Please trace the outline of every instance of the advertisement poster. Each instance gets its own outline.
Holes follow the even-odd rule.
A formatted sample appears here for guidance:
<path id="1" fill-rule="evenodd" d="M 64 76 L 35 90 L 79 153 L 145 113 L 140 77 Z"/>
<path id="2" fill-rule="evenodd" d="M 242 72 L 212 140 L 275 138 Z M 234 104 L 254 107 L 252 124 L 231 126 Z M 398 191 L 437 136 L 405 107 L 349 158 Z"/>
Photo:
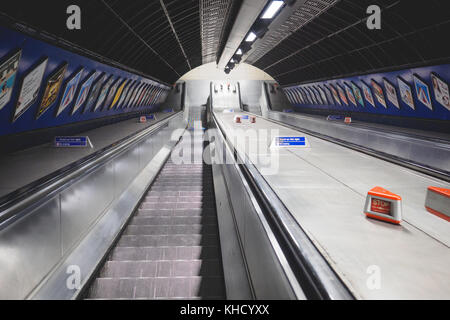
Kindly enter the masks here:
<path id="1" fill-rule="evenodd" d="M 59 116 L 72 102 L 75 96 L 83 71 L 83 69 L 82 69 L 76 73 L 67 83 L 61 100 L 61 103 L 56 116 Z"/>
<path id="2" fill-rule="evenodd" d="M 43 78 L 48 62 L 47 58 L 42 62 L 33 70 L 27 74 L 23 80 L 21 90 L 19 96 L 17 105 L 14 113 L 13 122 L 17 120 L 21 115 L 25 113 L 28 108 L 37 100 L 42 83 Z"/>
<path id="3" fill-rule="evenodd" d="M 306 90 L 308 91 L 313 102 L 313 104 L 319 104 L 317 100 L 316 96 L 313 90 L 309 87 L 307 87 Z"/>
<path id="4" fill-rule="evenodd" d="M 342 104 L 337 91 L 333 86 L 333 85 L 330 84 L 329 86 L 330 86 L 334 99 L 339 106 L 343 105 Z"/>
<path id="5" fill-rule="evenodd" d="M 346 83 L 344 84 L 348 98 L 353 105 L 357 106 L 357 103 L 353 94 L 353 91 Z"/>
<path id="6" fill-rule="evenodd" d="M 97 75 L 96 71 L 94 73 L 90 75 L 86 81 L 82 84 L 77 98 L 72 112 L 72 115 L 76 113 L 76 112 L 86 101 L 91 87 Z"/>
<path id="7" fill-rule="evenodd" d="M 290 99 L 291 104 L 295 104 L 297 102 L 295 102 L 293 90 L 288 90 L 286 91 L 289 101 Z"/>
<path id="8" fill-rule="evenodd" d="M 134 82 L 133 80 L 129 80 L 124 90 L 123 91 L 122 95 L 118 103 L 118 108 L 122 108 L 124 107 L 124 103 L 128 95 L 128 93 Z"/>
<path id="9" fill-rule="evenodd" d="M 95 107 L 93 111 L 97 111 L 102 105 L 105 100 L 107 94 L 110 87 L 114 81 L 114 77 L 112 75 L 107 82 L 106 82 L 101 90 L 100 94 Z"/>
<path id="10" fill-rule="evenodd" d="M 328 102 L 330 105 L 334 105 L 335 104 L 334 102 L 333 95 L 329 87 L 325 84 L 324 85 L 324 86 Z"/>
<path id="11" fill-rule="evenodd" d="M 371 83 L 374 90 L 374 93 L 377 100 L 384 108 L 387 108 L 387 105 L 384 96 L 383 90 L 382 88 L 376 81 L 372 80 Z"/>
<path id="12" fill-rule="evenodd" d="M 10 100 L 14 87 L 16 77 L 18 69 L 22 51 L 20 50 L 7 60 L 0 66 L 0 110 L 2 110 Z"/>
<path id="13" fill-rule="evenodd" d="M 149 89 L 149 85 L 147 85 L 141 94 L 140 98 L 138 102 L 138 107 L 144 106 L 143 105 L 144 97 L 145 97 Z"/>
<path id="14" fill-rule="evenodd" d="M 417 97 L 420 102 L 421 102 L 431 110 L 432 110 L 432 104 L 431 97 L 428 85 L 426 83 L 416 76 L 414 76 L 414 79 Z"/>
<path id="15" fill-rule="evenodd" d="M 106 110 L 110 110 L 112 107 L 112 103 L 117 91 L 119 86 L 122 82 L 122 78 L 118 78 L 116 82 L 111 87 L 104 105 L 104 109 Z"/>
<path id="16" fill-rule="evenodd" d="M 356 85 L 355 83 L 351 82 L 354 95 L 357 102 L 363 107 L 365 106 L 361 91 Z"/>
<path id="17" fill-rule="evenodd" d="M 347 106 L 349 105 L 345 92 L 339 84 L 335 85 L 337 86 L 340 98 L 345 105 Z"/>
<path id="18" fill-rule="evenodd" d="M 305 104 L 308 102 L 305 99 L 305 94 L 300 88 L 296 88 L 296 90 L 297 90 L 300 101 L 300 103 Z M 157 96 L 153 96 L 153 93 L 150 101 L 150 104 L 154 104 L 156 97 Z"/>
<path id="19" fill-rule="evenodd" d="M 142 102 L 142 100 L 148 87 L 148 85 L 144 85 L 144 86 L 141 91 L 139 95 L 138 94 L 138 99 L 136 101 L 136 107 L 140 107 Z"/>
<path id="20" fill-rule="evenodd" d="M 450 111 L 450 99 L 449 88 L 447 84 L 447 83 L 440 79 L 437 75 L 432 73 L 431 75 L 433 87 L 434 92 L 436 101 L 446 108 L 446 109 Z"/>
<path id="21" fill-rule="evenodd" d="M 137 85 L 137 83 L 138 82 L 134 81 L 129 88 L 126 96 L 122 106 L 123 109 L 127 108 L 131 99 L 133 93 Z"/>
<path id="22" fill-rule="evenodd" d="M 412 90 L 410 86 L 404 81 L 400 78 L 397 78 L 400 92 L 400 96 L 403 102 L 410 107 L 415 110 L 415 108 Z"/>
<path id="23" fill-rule="evenodd" d="M 289 89 L 283 89 L 286 96 L 290 103 L 293 104 L 293 99 L 292 101 L 291 93 Z"/>
<path id="24" fill-rule="evenodd" d="M 374 98 L 373 97 L 372 92 L 369 86 L 364 82 L 362 82 L 363 92 L 365 98 L 368 103 L 374 107 L 376 107 L 375 104 Z"/>
<path id="25" fill-rule="evenodd" d="M 312 89 L 311 89 L 314 94 L 315 97 L 317 102 L 319 103 L 317 104 L 323 104 L 322 100 L 318 91 L 316 87 L 314 86 L 313 85 Z"/>
<path id="26" fill-rule="evenodd" d="M 131 108 L 135 107 L 136 101 L 144 85 L 145 84 L 141 83 L 136 88 L 134 93 L 133 94 L 132 98 L 128 107 Z"/>
<path id="27" fill-rule="evenodd" d="M 56 100 L 59 94 L 64 78 L 67 68 L 67 63 L 50 77 L 47 83 L 40 107 L 38 111 L 37 118 L 38 118 L 49 109 L 49 108 Z"/>
<path id="28" fill-rule="evenodd" d="M 327 104 L 329 103 L 328 100 L 327 96 L 324 90 L 319 86 L 318 85 L 318 89 L 320 93 L 323 103 L 323 104 Z"/>
<path id="29" fill-rule="evenodd" d="M 128 80 L 124 80 L 123 82 L 118 89 L 116 94 L 115 95 L 112 103 L 109 109 L 113 109 L 116 105 L 121 97 L 124 89 L 128 82 Z"/>
<path id="30" fill-rule="evenodd" d="M 96 82 L 93 86 L 91 91 L 90 92 L 89 97 L 85 106 L 84 111 L 85 112 L 87 112 L 91 110 L 95 102 L 96 102 L 103 84 L 106 80 L 107 79 L 107 75 L 102 75 L 104 76 L 99 76 L 97 81 Z"/>
<path id="31" fill-rule="evenodd" d="M 385 78 L 384 80 L 384 85 L 385 87 L 388 100 L 396 107 L 399 109 L 400 107 L 399 102 L 397 96 L 396 88 L 388 81 Z"/>

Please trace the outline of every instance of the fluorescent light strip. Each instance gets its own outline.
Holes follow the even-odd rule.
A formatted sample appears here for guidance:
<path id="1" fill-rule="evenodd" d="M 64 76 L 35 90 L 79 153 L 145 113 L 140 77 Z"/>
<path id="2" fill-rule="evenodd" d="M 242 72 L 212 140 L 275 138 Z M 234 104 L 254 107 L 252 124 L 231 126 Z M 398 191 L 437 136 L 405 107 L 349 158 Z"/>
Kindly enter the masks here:
<path id="1" fill-rule="evenodd" d="M 257 37 L 255 33 L 254 32 L 250 32 L 246 39 L 246 42 L 253 42 Z"/>
<path id="2" fill-rule="evenodd" d="M 237 49 L 239 50 L 235 53 L 238 55 L 242 55 L 243 53 L 241 49 Z"/>
<path id="3" fill-rule="evenodd" d="M 272 19 L 279 11 L 282 7 L 284 3 L 284 1 L 280 1 L 276 0 L 277 1 L 273 1 L 263 14 L 262 19 Z"/>

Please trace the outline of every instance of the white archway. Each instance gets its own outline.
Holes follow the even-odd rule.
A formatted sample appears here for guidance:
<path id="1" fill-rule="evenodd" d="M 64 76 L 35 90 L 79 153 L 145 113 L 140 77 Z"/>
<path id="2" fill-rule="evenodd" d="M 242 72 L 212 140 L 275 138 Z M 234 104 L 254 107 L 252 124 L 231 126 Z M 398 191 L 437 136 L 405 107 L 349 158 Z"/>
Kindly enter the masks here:
<path id="1" fill-rule="evenodd" d="M 231 72 L 227 75 L 223 70 L 219 69 L 215 63 L 210 63 L 198 67 L 192 70 L 179 79 L 181 81 L 197 80 L 222 81 L 256 80 L 273 81 L 275 80 L 265 72 L 251 65 L 245 63 L 237 65 Z"/>

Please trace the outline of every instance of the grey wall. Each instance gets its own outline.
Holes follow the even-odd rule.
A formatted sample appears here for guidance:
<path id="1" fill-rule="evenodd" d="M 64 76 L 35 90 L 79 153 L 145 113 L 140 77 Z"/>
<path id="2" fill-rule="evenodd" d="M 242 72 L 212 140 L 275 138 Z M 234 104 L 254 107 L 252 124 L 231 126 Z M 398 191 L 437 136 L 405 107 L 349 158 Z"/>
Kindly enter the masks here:
<path id="1" fill-rule="evenodd" d="M 172 88 L 165 102 L 164 101 L 163 109 L 169 108 L 173 108 L 175 112 L 176 111 L 180 111 L 183 106 L 182 105 L 183 100 L 182 102 L 183 91 L 185 86 L 185 82 L 180 82 L 176 84 L 176 87 Z"/>
<path id="2" fill-rule="evenodd" d="M 188 106 L 199 106 L 207 103 L 208 98 L 210 93 L 210 80 L 186 80 L 186 89 L 187 93 L 186 104 Z M 261 96 L 262 92 L 262 85 L 263 81 L 257 80 L 240 80 L 241 94 L 242 103 L 247 105 L 250 107 L 259 107 L 259 100 Z M 223 81 L 224 83 L 227 81 Z"/>

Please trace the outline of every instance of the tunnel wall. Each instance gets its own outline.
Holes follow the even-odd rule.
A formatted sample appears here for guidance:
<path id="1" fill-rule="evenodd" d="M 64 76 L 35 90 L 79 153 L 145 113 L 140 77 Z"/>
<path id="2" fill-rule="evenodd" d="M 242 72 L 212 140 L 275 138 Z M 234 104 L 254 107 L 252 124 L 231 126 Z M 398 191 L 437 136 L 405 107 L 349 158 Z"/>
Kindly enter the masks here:
<path id="1" fill-rule="evenodd" d="M 143 77 L 71 52 L 51 44 L 5 27 L 0 26 L 0 119 L 0 136 L 10 135 L 49 128 L 79 125 L 83 127 L 83 123 L 94 123 L 98 126 L 101 122 L 93 120 L 117 118 L 121 116 L 125 117 L 138 112 L 149 112 L 156 110 L 165 97 L 167 86 Z M 74 107 L 80 94 L 81 88 L 85 88 L 89 98 L 93 88 L 104 75 L 114 79 L 112 87 L 116 92 L 111 96 L 118 99 L 116 105 L 111 109 L 104 103 L 93 113 L 90 109 L 85 112 L 86 100 L 72 116 Z M 64 64 L 68 64 L 60 88 L 56 95 L 56 99 L 38 118 L 38 112 L 44 97 L 48 81 L 60 70 Z M 155 101 L 150 104 L 141 104 L 137 107 L 123 109 L 124 101 L 121 93 L 125 93 L 131 81 L 135 81 L 131 88 L 138 84 L 146 86 L 146 93 L 141 101 Z M 37 84 L 41 78 L 37 94 L 27 103 L 22 104 L 26 107 L 18 118 L 14 119 L 24 81 L 29 74 L 28 88 L 36 88 L 32 83 Z M 66 86 L 73 89 L 67 91 L 74 92 L 73 99 L 61 113 L 56 115 L 63 99 L 71 94 L 65 95 L 66 91 Z M 38 74 L 30 75 L 42 65 L 47 58 L 47 63 L 42 77 Z M 94 80 L 91 86 L 84 85 L 94 72 Z M 71 80 L 77 78 L 81 69 L 78 85 L 72 85 Z M 14 59 L 18 52 L 20 52 L 20 60 Z M 121 89 L 124 79 L 128 80 L 125 86 Z M 5 66 L 12 66 L 9 73 Z M 119 84 L 115 87 L 115 82 L 120 78 Z M 103 89 L 105 82 L 98 86 Z M 18 70 L 14 67 L 18 62 Z M 6 87 L 4 79 L 8 79 Z M 107 91 L 107 98 L 111 92 Z M 13 63 L 7 64 L 8 60 Z"/>
<path id="2" fill-rule="evenodd" d="M 414 124 L 415 127 L 437 125 L 444 129 L 450 130 L 446 121 L 450 119 L 450 101 L 448 85 L 450 78 L 450 65 L 439 65 L 382 73 L 372 74 L 284 87 L 285 93 L 296 110 L 309 113 L 330 114 L 354 114 L 363 120 L 373 118 L 383 119 L 383 123 L 389 123 L 391 119 L 405 119 L 404 122 Z M 343 102 L 342 94 L 347 101 L 348 105 Z M 436 90 L 439 86 L 441 94 Z M 359 91 L 361 99 L 357 98 Z M 345 93 L 338 93 L 341 89 Z M 436 89 L 433 83 L 437 83 Z M 377 97 L 376 92 L 380 93 Z"/>

